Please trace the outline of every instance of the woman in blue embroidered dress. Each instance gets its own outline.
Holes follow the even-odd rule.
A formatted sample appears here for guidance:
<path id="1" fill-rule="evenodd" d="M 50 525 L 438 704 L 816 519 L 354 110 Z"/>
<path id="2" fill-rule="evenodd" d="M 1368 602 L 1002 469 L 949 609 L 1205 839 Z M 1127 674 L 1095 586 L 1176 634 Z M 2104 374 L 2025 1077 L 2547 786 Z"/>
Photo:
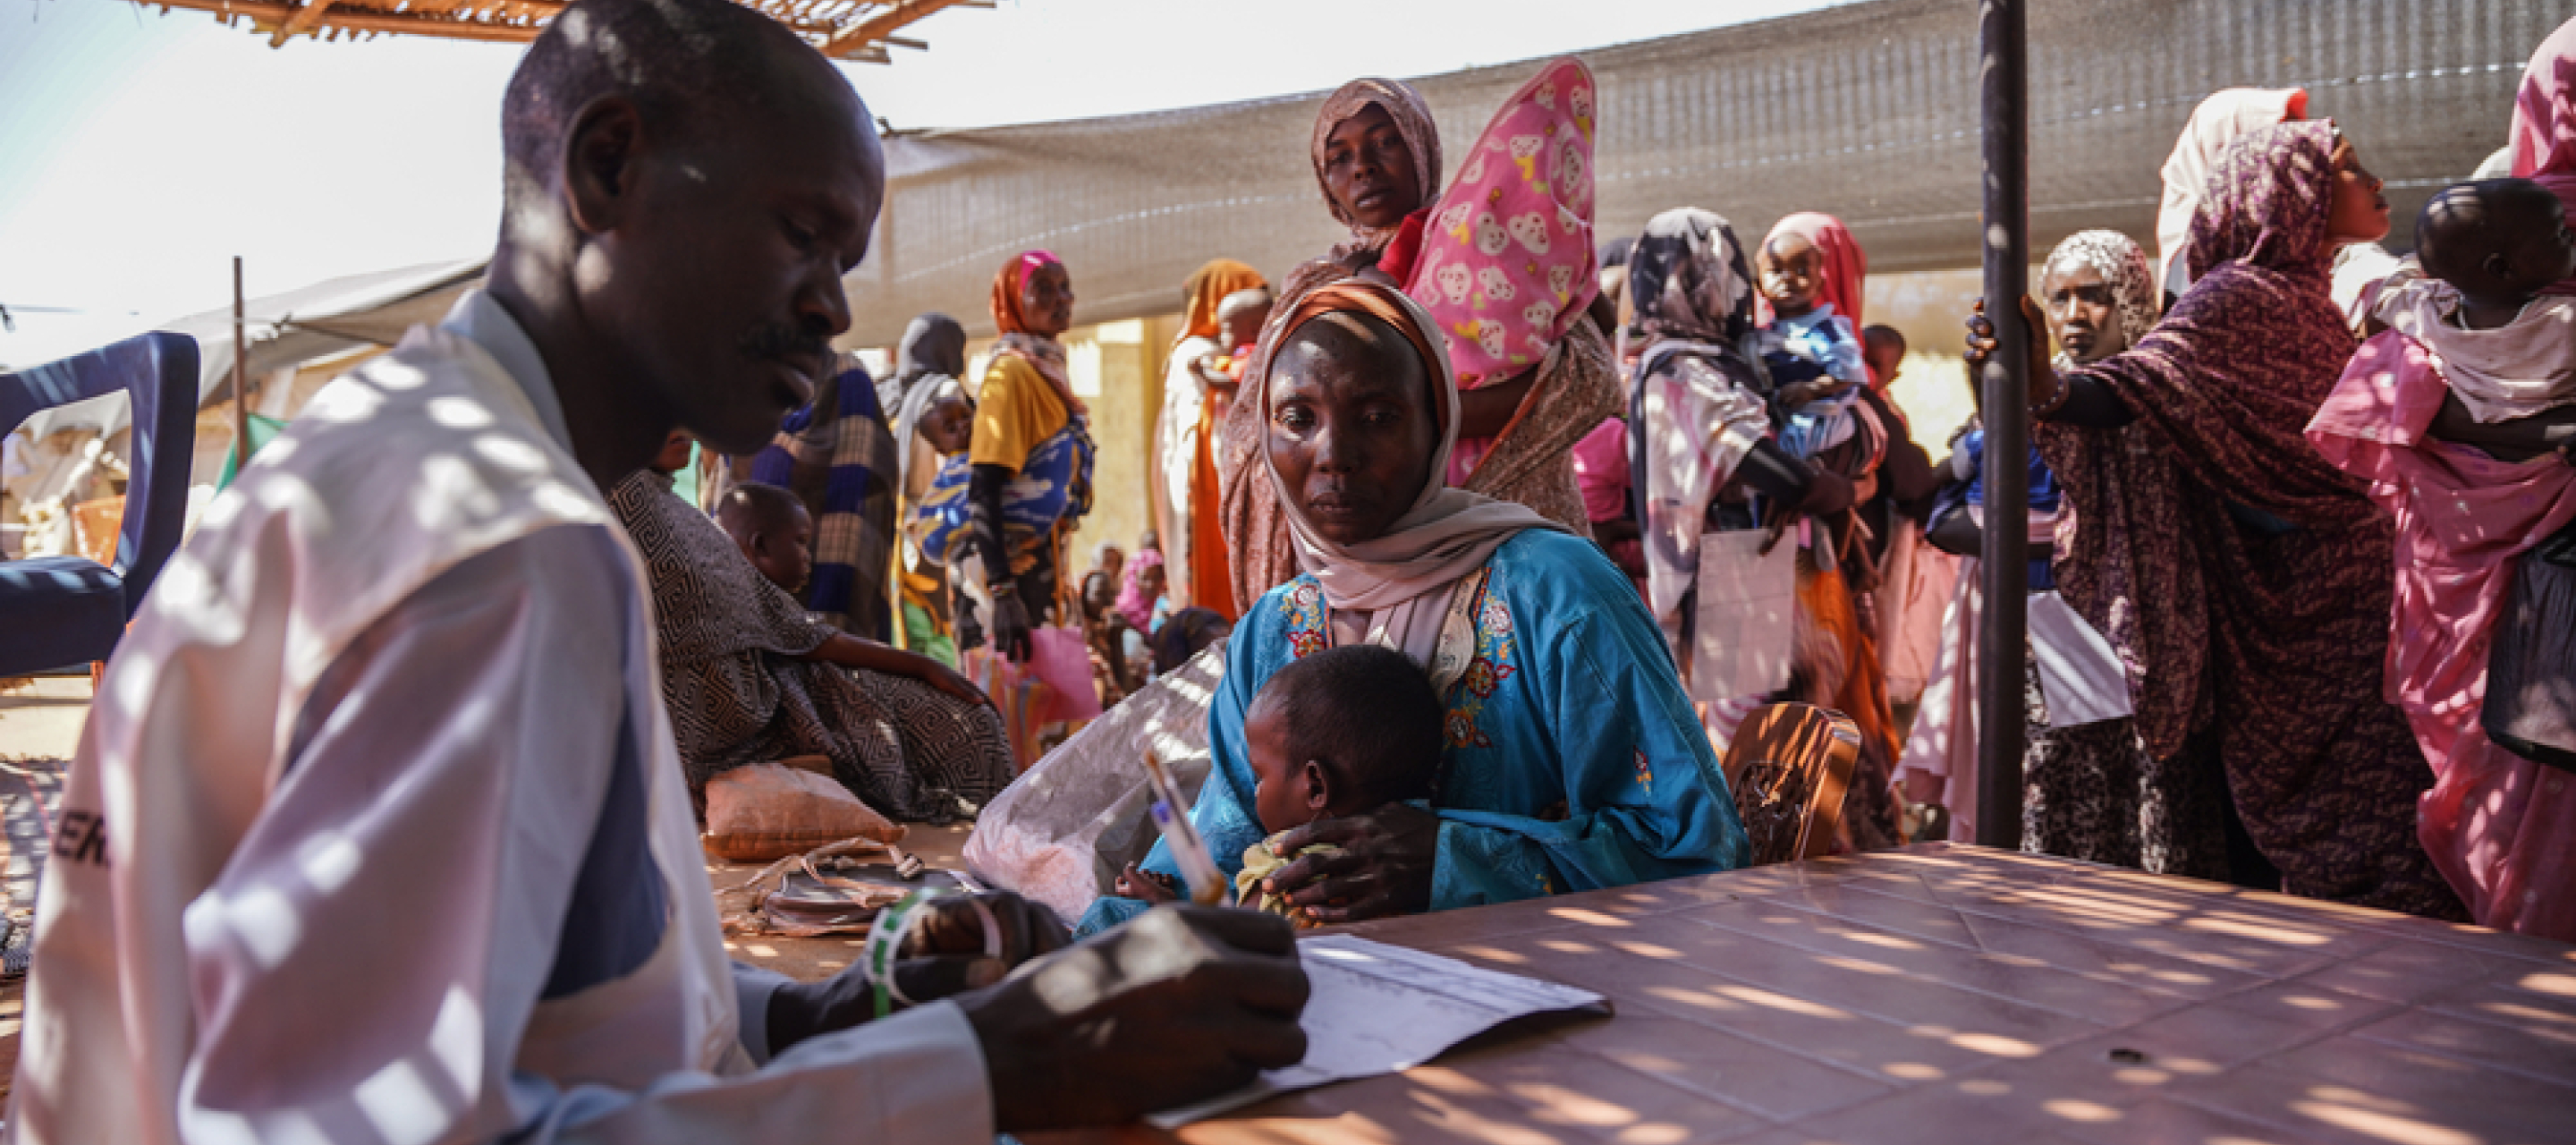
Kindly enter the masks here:
<path id="1" fill-rule="evenodd" d="M 1425 666 L 1447 707 L 1446 747 L 1430 806 L 1391 804 L 1364 815 L 1314 822 L 1267 841 L 1278 855 L 1300 855 L 1267 882 L 1316 924 L 1466 906 L 1725 870 L 1744 863 L 1748 844 L 1720 773 L 1653 622 L 1624 576 L 1594 547 L 1526 508 L 1446 486 L 1440 480 L 1457 434 L 1458 390 L 1429 318 L 1398 290 L 1371 277 L 1321 287 L 1272 319 L 1264 344 L 1277 347 L 1264 385 L 1266 470 L 1291 525 L 1302 575 L 1265 593 L 1238 623 L 1209 718 L 1214 769 L 1192 815 L 1229 878 L 1247 849 L 1263 843 L 1245 741 L 1245 710 L 1273 670 L 1324 647 L 1365 641 L 1395 647 Z M 1101 930 L 1143 910 L 1139 900 L 1110 897 L 1095 903 L 1082 929 Z M 1168 876 L 1177 869 L 1159 844 L 1143 869 Z"/>

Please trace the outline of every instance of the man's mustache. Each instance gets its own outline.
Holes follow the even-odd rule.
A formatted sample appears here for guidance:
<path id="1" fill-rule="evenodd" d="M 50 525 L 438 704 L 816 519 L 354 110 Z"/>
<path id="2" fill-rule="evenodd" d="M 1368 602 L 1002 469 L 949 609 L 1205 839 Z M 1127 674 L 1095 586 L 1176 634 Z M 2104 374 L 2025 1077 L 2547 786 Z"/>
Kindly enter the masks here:
<path id="1" fill-rule="evenodd" d="M 761 327 L 746 335 L 741 344 L 745 353 L 756 358 L 783 359 L 801 358 L 819 362 L 825 361 L 830 353 L 829 338 L 805 331 L 794 325 L 782 323 Z"/>

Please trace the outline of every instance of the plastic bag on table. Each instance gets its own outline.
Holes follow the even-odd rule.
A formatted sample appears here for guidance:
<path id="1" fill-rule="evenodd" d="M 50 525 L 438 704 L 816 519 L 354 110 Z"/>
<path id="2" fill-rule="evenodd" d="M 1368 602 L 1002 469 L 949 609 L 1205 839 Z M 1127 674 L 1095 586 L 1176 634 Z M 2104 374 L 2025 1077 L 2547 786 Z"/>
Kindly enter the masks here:
<path id="1" fill-rule="evenodd" d="M 1126 863 L 1141 860 L 1159 836 L 1148 821 L 1148 785 L 1141 758 L 1149 748 L 1192 800 L 1212 768 L 1207 741 L 1207 713 L 1226 666 L 1222 639 L 1176 670 L 1153 681 L 1067 740 L 986 805 L 962 853 L 969 868 L 982 881 L 1046 904 L 1065 920 L 1079 920 L 1095 898 L 1107 892 Z"/>

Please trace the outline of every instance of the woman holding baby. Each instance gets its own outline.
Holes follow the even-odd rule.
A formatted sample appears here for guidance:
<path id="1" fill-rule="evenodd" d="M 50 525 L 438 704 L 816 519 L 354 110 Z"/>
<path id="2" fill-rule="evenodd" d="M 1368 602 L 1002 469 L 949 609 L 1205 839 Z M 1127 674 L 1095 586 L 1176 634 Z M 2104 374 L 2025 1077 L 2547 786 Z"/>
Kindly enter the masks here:
<path id="1" fill-rule="evenodd" d="M 2362 479 L 2396 520 L 2396 591 L 2388 663 L 2390 693 L 2405 710 L 2437 780 L 2419 804 L 2423 846 L 2483 926 L 2576 942 L 2576 777 L 2525 757 L 2488 736 L 2486 705 L 2513 681 L 2490 679 L 2491 651 L 2502 624 L 2542 627 L 2547 619 L 2512 619 L 2516 578 L 2564 562 L 2576 510 L 2576 473 L 2566 452 L 2576 433 L 2576 348 L 2566 333 L 2576 316 L 2576 256 L 2562 199 L 2576 183 L 2576 21 L 2543 43 L 2527 74 L 2513 123 L 2516 178 L 2464 183 L 2435 194 L 2416 229 L 2416 259 L 2388 277 L 2373 305 L 2373 317 L 2389 328 L 2366 341 L 2307 431 L 2321 454 Z M 2539 678 L 2518 683 L 2564 696 L 2568 680 Z"/>
<path id="2" fill-rule="evenodd" d="M 2034 437 L 2074 513 L 2058 538 L 2058 589 L 2087 621 L 2127 650 L 2137 730 L 2158 759 L 2213 749 L 2252 841 L 2294 894 L 2454 919 L 2466 914 L 2416 839 L 2416 800 L 2434 781 L 2401 712 L 2382 694 L 2393 538 L 2390 522 L 2357 481 L 2320 457 L 2301 434 L 2356 347 L 2329 289 L 2336 246 L 2379 239 L 2389 225 L 2380 187 L 2330 121 L 2297 121 L 2256 129 L 2234 140 L 2213 164 L 2186 249 L 2193 284 L 2165 319 L 2125 352 L 2060 373 L 2051 369 L 2040 316 L 2026 298 Z M 1968 350 L 1973 370 L 1996 348 L 1990 323 L 1976 317 Z"/>
<path id="3" fill-rule="evenodd" d="M 1744 862 L 1747 840 L 1653 621 L 1622 574 L 1595 547 L 1527 507 L 1446 486 L 1442 479 L 1460 433 L 1461 404 L 1450 361 L 1428 312 L 1402 291 L 1371 278 L 1345 278 L 1285 302 L 1266 339 L 1270 353 L 1241 400 L 1259 410 L 1260 470 L 1289 527 L 1300 574 L 1256 600 L 1236 628 L 1209 721 L 1214 768 L 1192 817 L 1229 879 L 1257 846 L 1286 861 L 1260 888 L 1306 922 L 1327 923 L 1496 902 L 1724 870 Z M 1255 760 L 1285 751 L 1291 765 L 1310 752 L 1254 734 L 1247 718 L 1275 672 L 1328 648 L 1364 644 L 1394 648 L 1427 673 L 1444 715 L 1427 798 L 1339 814 L 1267 791 Z M 1086 931 L 1113 925 L 1143 909 L 1137 898 L 1104 898 L 1085 919 Z M 1160 844 L 1128 885 L 1138 894 L 1178 869 Z M 1287 732 L 1343 714 L 1300 714 Z"/>

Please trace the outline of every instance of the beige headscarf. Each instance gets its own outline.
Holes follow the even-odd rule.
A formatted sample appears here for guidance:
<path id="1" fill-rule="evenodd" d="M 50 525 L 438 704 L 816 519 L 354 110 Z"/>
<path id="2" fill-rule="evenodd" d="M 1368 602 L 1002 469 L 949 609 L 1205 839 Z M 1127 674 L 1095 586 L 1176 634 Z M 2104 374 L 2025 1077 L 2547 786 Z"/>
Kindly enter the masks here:
<path id="1" fill-rule="evenodd" d="M 2233 139 L 2261 128 L 2304 117 L 2307 97 L 2303 89 L 2229 88 L 2210 95 L 2196 107 L 2162 169 L 2164 189 L 2157 224 L 2159 287 L 2179 297 L 2192 281 L 2185 260 L 2193 218 L 2204 195 L 2211 168 Z"/>
<path id="2" fill-rule="evenodd" d="M 1459 399 L 1453 372 L 1428 315 L 1400 289 L 1373 279 L 1349 278 L 1318 288 L 1273 320 L 1262 344 L 1276 348 L 1307 322 L 1328 313 L 1354 313 L 1376 318 L 1403 334 L 1422 362 L 1440 415 L 1439 440 L 1424 483 L 1410 508 L 1382 536 L 1345 546 L 1326 540 L 1304 516 L 1301 505 L 1263 452 L 1263 466 L 1294 538 L 1299 566 L 1320 582 L 1338 644 L 1364 640 L 1400 650 L 1420 664 L 1431 660 L 1452 585 L 1483 567 L 1498 547 L 1525 528 L 1564 530 L 1562 526 L 1523 506 L 1448 486 L 1441 480 L 1457 438 Z M 1272 392 L 1265 369 L 1260 390 L 1264 425 L 1270 421 Z"/>
<path id="3" fill-rule="evenodd" d="M 1441 154 L 1436 124 L 1425 101 L 1416 90 L 1401 81 L 1363 77 L 1346 83 L 1327 97 L 1318 113 L 1311 136 L 1311 156 L 1319 187 L 1334 218 L 1352 229 L 1353 238 L 1363 245 L 1382 245 L 1394 228 L 1379 231 L 1359 226 L 1336 200 L 1324 178 L 1326 141 L 1334 129 L 1372 104 L 1382 107 L 1406 142 L 1424 204 L 1432 204 L 1440 193 Z"/>

